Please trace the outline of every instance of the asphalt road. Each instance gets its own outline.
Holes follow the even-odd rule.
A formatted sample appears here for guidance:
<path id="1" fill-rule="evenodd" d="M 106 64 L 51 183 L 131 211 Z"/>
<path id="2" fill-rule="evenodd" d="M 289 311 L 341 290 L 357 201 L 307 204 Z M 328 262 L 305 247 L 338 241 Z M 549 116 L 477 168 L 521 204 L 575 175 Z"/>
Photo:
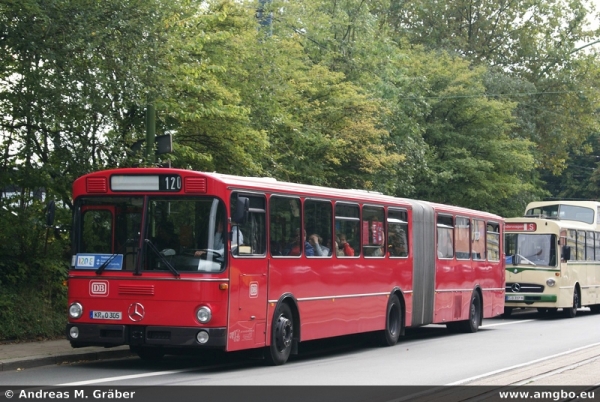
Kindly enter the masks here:
<path id="1" fill-rule="evenodd" d="M 293 386 L 316 385 L 415 385 L 430 386 L 467 384 L 490 385 L 524 384 L 551 378 L 553 385 L 574 385 L 568 374 L 581 378 L 575 371 L 588 373 L 584 382 L 589 385 L 600 384 L 600 315 L 593 315 L 587 310 L 580 311 L 576 318 L 568 319 L 558 316 L 542 317 L 534 312 L 518 312 L 509 319 L 487 319 L 477 334 L 450 334 L 444 326 L 433 325 L 407 330 L 407 335 L 394 347 L 384 348 L 372 346 L 366 336 L 354 336 L 301 344 L 300 355 L 292 357 L 285 366 L 269 367 L 255 355 L 246 353 L 216 353 L 206 356 L 170 356 L 158 363 L 150 363 L 134 358 L 89 362 L 83 362 L 0 373 L 0 385 L 42 386 L 47 385 L 82 386 L 213 385 L 217 386 L 244 385 L 280 385 Z"/>

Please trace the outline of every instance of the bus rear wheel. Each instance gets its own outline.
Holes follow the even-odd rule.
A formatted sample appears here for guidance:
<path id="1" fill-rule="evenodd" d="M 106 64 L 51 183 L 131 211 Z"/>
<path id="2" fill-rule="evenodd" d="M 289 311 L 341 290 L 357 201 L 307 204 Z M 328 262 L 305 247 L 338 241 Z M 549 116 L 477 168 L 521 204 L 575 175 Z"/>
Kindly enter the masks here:
<path id="1" fill-rule="evenodd" d="M 400 302 L 397 295 L 392 295 L 388 301 L 386 313 L 386 326 L 384 330 L 379 333 L 379 343 L 383 346 L 393 346 L 397 343 L 402 330 L 402 311 Z"/>
<path id="2" fill-rule="evenodd" d="M 469 319 L 467 320 L 455 322 L 450 322 L 446 324 L 449 331 L 453 333 L 459 332 L 464 333 L 473 333 L 477 332 L 479 327 L 481 323 L 481 299 L 478 292 L 474 292 L 472 296 L 471 301 L 469 308 Z"/>
<path id="3" fill-rule="evenodd" d="M 277 309 L 274 315 L 271 334 L 271 343 L 266 354 L 266 359 L 269 364 L 275 366 L 284 364 L 288 359 L 291 352 L 294 333 L 293 322 L 293 316 L 290 307 L 283 302 Z"/>

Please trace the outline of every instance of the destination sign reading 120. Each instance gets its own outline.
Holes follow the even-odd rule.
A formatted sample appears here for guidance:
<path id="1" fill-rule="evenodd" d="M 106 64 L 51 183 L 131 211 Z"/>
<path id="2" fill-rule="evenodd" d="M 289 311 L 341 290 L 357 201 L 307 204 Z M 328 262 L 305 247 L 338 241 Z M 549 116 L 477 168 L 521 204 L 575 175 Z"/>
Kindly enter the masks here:
<path id="1" fill-rule="evenodd" d="M 172 174 L 162 174 L 158 175 L 115 175 L 111 176 L 111 191 L 153 191 L 176 192 L 181 190 L 182 186 L 181 176 Z"/>

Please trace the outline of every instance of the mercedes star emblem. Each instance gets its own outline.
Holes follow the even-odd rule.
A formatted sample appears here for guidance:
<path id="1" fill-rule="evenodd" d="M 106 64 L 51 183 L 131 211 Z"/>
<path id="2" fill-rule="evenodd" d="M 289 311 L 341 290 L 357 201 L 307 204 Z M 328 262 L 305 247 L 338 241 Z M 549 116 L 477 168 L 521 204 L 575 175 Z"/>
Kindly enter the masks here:
<path id="1" fill-rule="evenodd" d="M 128 315 L 131 320 L 135 322 L 139 322 L 143 319 L 145 315 L 145 311 L 144 306 L 140 303 L 134 303 L 129 306 L 128 311 Z"/>

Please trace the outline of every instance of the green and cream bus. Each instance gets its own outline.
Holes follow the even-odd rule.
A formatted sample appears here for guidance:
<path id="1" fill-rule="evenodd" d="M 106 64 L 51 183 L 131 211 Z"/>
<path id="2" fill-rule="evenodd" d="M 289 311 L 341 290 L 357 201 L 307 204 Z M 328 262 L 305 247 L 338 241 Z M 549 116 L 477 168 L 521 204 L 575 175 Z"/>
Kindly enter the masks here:
<path id="1" fill-rule="evenodd" d="M 548 201 L 544 202 L 533 202 L 528 205 L 524 217 L 506 219 L 505 229 L 506 283 L 504 317 L 509 317 L 514 308 L 535 308 L 541 313 L 550 313 L 561 309 L 566 317 L 574 317 L 579 307 L 589 307 L 594 314 L 600 312 L 600 227 L 599 222 L 600 202 L 590 201 Z"/>

